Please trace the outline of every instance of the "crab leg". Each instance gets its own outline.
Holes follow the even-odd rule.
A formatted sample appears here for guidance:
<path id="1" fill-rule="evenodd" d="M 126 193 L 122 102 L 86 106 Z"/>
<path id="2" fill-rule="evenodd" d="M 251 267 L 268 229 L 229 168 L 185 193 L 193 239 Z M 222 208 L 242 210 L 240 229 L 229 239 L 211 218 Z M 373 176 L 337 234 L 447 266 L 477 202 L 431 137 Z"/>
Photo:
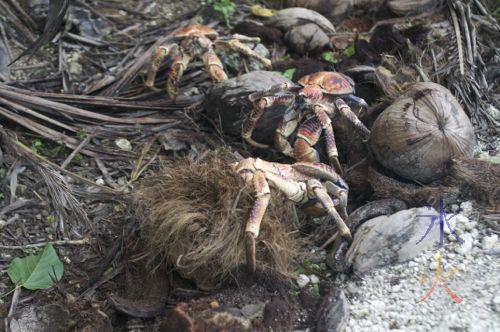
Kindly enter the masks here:
<path id="1" fill-rule="evenodd" d="M 308 189 L 310 194 L 318 198 L 321 203 L 327 212 L 333 219 L 337 225 L 340 234 L 350 243 L 352 242 L 352 236 L 350 231 L 344 221 L 336 210 L 333 201 L 329 195 L 327 191 L 323 186 L 318 180 L 312 179 L 307 182 Z"/>
<path id="2" fill-rule="evenodd" d="M 241 42 L 240 40 L 236 39 L 230 39 L 232 40 L 222 41 L 216 44 L 223 45 L 223 47 L 226 47 L 232 49 L 238 52 L 242 53 L 242 54 L 255 59 L 262 63 L 268 68 L 270 68 L 272 64 L 270 60 L 260 55 L 254 51 L 248 46 Z"/>
<path id="3" fill-rule="evenodd" d="M 245 232 L 245 245 L 247 266 L 251 273 L 256 271 L 256 249 L 255 240 L 259 233 L 260 225 L 270 200 L 270 189 L 264 173 L 265 172 L 259 171 L 254 172 L 253 184 L 256 195 L 256 199 L 249 218 L 246 225 Z"/>
<path id="4" fill-rule="evenodd" d="M 324 184 L 325 189 L 326 188 L 327 192 L 333 195 L 338 198 L 339 202 L 338 206 L 340 207 L 339 212 L 343 220 L 348 220 L 347 207 L 348 192 L 347 189 L 342 188 L 333 182 L 327 181 Z"/>
<path id="5" fill-rule="evenodd" d="M 335 112 L 331 106 L 321 105 L 314 105 L 313 111 L 321 123 L 323 127 L 325 134 L 325 138 L 328 158 L 335 168 L 337 172 L 342 173 L 342 169 L 338 157 L 338 150 L 337 150 L 335 137 L 330 118 L 327 113 L 328 110 L 331 115 Z"/>
<path id="6" fill-rule="evenodd" d="M 276 130 L 275 131 L 274 143 L 276 148 L 284 154 L 290 157 L 295 158 L 295 154 L 294 149 L 288 141 L 288 137 L 293 134 L 297 126 L 300 121 L 300 114 L 293 108 L 285 113 Z"/>
<path id="7" fill-rule="evenodd" d="M 335 104 L 340 113 L 352 123 L 357 131 L 365 138 L 369 137 L 370 132 L 366 127 L 359 119 L 354 112 L 351 111 L 350 107 L 346 104 L 344 100 L 343 100 L 339 98 L 335 100 Z"/>
<path id="8" fill-rule="evenodd" d="M 147 79 L 145 85 L 150 88 L 155 89 L 154 84 L 156 75 L 160 67 L 162 61 L 166 56 L 174 54 L 176 55 L 178 51 L 178 45 L 174 44 L 164 46 L 160 46 L 153 52 L 151 62 L 148 70 Z"/>
<path id="9" fill-rule="evenodd" d="M 252 102 L 256 101 L 264 97 L 270 97 L 276 94 L 282 93 L 282 92 L 286 91 L 295 90 L 300 88 L 300 86 L 290 82 L 285 82 L 278 84 L 274 85 L 268 89 L 267 90 L 255 92 L 249 95 L 249 100 Z"/>
<path id="10" fill-rule="evenodd" d="M 322 127 L 320 121 L 314 117 L 307 120 L 299 126 L 296 140 L 294 144 L 294 154 L 296 159 L 300 161 L 311 162 L 320 162 L 319 153 L 313 147 L 319 140 L 323 128 Z"/>
<path id="11" fill-rule="evenodd" d="M 256 126 L 259 120 L 264 113 L 266 108 L 275 105 L 285 105 L 289 104 L 294 101 L 294 95 L 290 94 L 286 94 L 276 95 L 254 99 L 252 101 L 252 95 L 250 95 L 250 99 L 253 103 L 254 107 L 248 118 L 244 121 L 243 125 L 242 136 L 245 141 L 251 145 L 258 148 L 267 148 L 269 145 L 262 144 L 255 141 L 251 137 Z"/>
<path id="12" fill-rule="evenodd" d="M 209 74 L 215 82 L 219 83 L 228 79 L 226 74 L 223 69 L 223 66 L 219 58 L 211 47 L 207 51 L 200 56 Z"/>
<path id="13" fill-rule="evenodd" d="M 183 75 L 184 71 L 188 65 L 191 60 L 191 56 L 181 51 L 179 51 L 174 60 L 171 66 L 170 72 L 169 72 L 167 80 L 167 92 L 171 99 L 175 99 L 177 95 L 178 91 L 179 82 Z"/>

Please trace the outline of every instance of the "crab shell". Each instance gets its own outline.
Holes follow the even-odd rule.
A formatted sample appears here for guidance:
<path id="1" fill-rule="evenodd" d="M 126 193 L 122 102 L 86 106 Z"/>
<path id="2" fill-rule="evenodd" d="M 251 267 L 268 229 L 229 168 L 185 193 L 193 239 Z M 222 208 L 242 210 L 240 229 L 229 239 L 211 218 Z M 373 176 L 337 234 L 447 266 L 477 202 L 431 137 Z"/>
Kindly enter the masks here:
<path id="1" fill-rule="evenodd" d="M 307 75 L 301 78 L 298 82 L 301 85 L 305 87 L 316 85 L 320 87 L 322 92 L 326 94 L 337 95 L 345 95 L 349 94 L 354 93 L 354 81 L 349 77 L 343 74 L 336 72 L 318 72 L 313 74 Z"/>
<path id="2" fill-rule="evenodd" d="M 183 39 L 190 36 L 198 35 L 202 35 L 208 38 L 215 38 L 219 35 L 218 34 L 215 30 L 209 27 L 200 25 L 189 25 L 185 27 L 184 27 L 175 33 L 174 38 L 177 39 Z"/>

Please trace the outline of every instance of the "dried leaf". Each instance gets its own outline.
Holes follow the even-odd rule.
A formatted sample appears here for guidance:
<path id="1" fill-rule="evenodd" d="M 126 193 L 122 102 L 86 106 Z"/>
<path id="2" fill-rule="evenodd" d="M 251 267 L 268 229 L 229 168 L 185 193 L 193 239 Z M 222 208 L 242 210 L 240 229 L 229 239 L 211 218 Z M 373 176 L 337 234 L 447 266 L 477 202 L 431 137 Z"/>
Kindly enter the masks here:
<path id="1" fill-rule="evenodd" d="M 253 15 L 261 17 L 270 17 L 274 16 L 277 12 L 276 10 L 263 7 L 259 5 L 254 5 L 251 7 L 251 11 Z"/>

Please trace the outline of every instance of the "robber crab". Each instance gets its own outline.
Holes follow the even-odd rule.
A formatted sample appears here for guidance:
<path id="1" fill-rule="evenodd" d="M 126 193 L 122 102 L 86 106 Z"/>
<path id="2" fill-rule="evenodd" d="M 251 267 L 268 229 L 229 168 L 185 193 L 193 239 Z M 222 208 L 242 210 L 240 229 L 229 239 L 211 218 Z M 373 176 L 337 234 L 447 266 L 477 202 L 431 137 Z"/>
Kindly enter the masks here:
<path id="1" fill-rule="evenodd" d="M 342 98 L 349 99 L 363 108 L 367 108 L 366 102 L 362 99 L 353 95 L 354 91 L 354 82 L 347 76 L 337 72 L 318 72 L 303 77 L 297 82 L 300 84 L 285 83 L 274 86 L 268 90 L 251 94 L 249 98 L 254 106 L 251 115 L 244 121 L 242 136 L 251 145 L 260 148 L 267 148 L 268 146 L 257 142 L 252 139 L 252 134 L 261 116 L 268 107 L 275 105 L 285 105 L 289 106 L 275 132 L 274 142 L 277 149 L 286 155 L 294 158 L 299 161 L 306 161 L 315 162 L 319 161 L 319 155 L 314 146 L 319 140 L 323 131 L 325 138 L 328 158 L 335 168 L 337 172 L 341 172 L 337 149 L 331 119 L 337 111 L 349 120 L 362 137 L 366 138 L 370 132 L 358 118 Z M 297 137 L 292 147 L 288 139 L 298 127 Z"/>
<path id="2" fill-rule="evenodd" d="M 216 82 L 221 82 L 228 78 L 224 71 L 222 63 L 216 53 L 216 50 L 231 49 L 253 58 L 261 62 L 267 67 L 271 66 L 270 60 L 256 53 L 244 43 L 259 43 L 260 39 L 237 34 L 227 37 L 219 38 L 217 32 L 210 27 L 198 25 L 189 25 L 176 32 L 173 39 L 180 43 L 176 43 L 158 47 L 153 53 L 145 85 L 154 89 L 154 81 L 162 60 L 167 56 L 173 57 L 173 62 L 167 80 L 167 94 L 173 99 L 177 96 L 179 82 L 186 68 L 191 60 L 195 58 L 200 58 L 203 62 L 211 78 Z"/>
<path id="3" fill-rule="evenodd" d="M 270 187 L 281 191 L 287 198 L 303 207 L 306 213 L 318 216 L 328 214 L 336 223 L 340 234 L 349 244 L 353 240 L 349 229 L 345 223 L 347 219 L 347 205 L 348 187 L 344 180 L 329 166 L 321 163 L 311 162 L 298 162 L 291 165 L 269 162 L 256 158 L 247 158 L 233 165 L 235 170 L 255 192 L 256 199 L 245 229 L 245 244 L 247 265 L 250 271 L 254 272 L 256 268 L 255 247 L 255 240 L 259 234 L 260 224 L 265 213 L 270 199 Z"/>

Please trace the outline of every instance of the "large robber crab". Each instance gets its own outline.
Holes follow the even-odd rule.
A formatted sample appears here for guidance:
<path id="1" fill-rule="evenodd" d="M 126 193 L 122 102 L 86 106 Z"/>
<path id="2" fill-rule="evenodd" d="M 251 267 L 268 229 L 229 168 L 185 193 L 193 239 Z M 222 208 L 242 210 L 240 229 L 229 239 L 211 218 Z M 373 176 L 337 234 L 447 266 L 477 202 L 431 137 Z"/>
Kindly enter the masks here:
<path id="1" fill-rule="evenodd" d="M 154 83 L 157 72 L 163 59 L 167 56 L 173 57 L 173 62 L 167 80 L 167 94 L 174 100 L 178 92 L 178 88 L 179 82 L 186 68 L 191 60 L 195 58 L 200 58 L 203 62 L 211 78 L 216 82 L 221 82 L 228 78 L 224 71 L 222 63 L 216 53 L 216 51 L 227 49 L 231 49 L 262 62 L 267 67 L 271 67 L 271 61 L 255 52 L 243 43 L 256 43 L 261 42 L 259 38 L 252 37 L 236 34 L 229 37 L 218 37 L 218 33 L 210 27 L 198 25 L 189 25 L 176 32 L 173 39 L 179 42 L 159 47 L 154 51 L 148 71 L 147 79 L 145 85 L 154 89 Z"/>
<path id="2" fill-rule="evenodd" d="M 255 240 L 259 234 L 260 225 L 267 208 L 271 195 L 270 187 L 279 190 L 290 200 L 298 204 L 309 214 L 319 216 L 328 214 L 335 222 L 341 235 L 349 244 L 352 240 L 352 235 L 345 223 L 347 219 L 347 209 L 348 187 L 344 180 L 329 166 L 321 163 L 309 162 L 298 162 L 291 165 L 269 162 L 256 158 L 246 158 L 232 165 L 235 170 L 255 192 L 256 199 L 246 226 L 245 235 L 246 260 L 249 271 L 254 272 L 256 268 L 255 247 Z"/>
<path id="3" fill-rule="evenodd" d="M 337 72 L 319 72 L 302 77 L 296 84 L 285 83 L 276 85 L 265 91 L 251 94 L 249 98 L 254 104 L 253 110 L 249 117 L 244 121 L 242 136 L 252 146 L 260 148 L 267 148 L 268 146 L 257 142 L 252 139 L 252 134 L 259 120 L 267 108 L 274 105 L 289 105 L 275 132 L 274 140 L 276 148 L 284 154 L 299 161 L 320 162 L 318 151 L 314 147 L 324 132 L 328 158 L 335 168 L 337 172 L 341 172 L 337 149 L 331 119 L 337 111 L 350 121 L 358 132 L 365 140 L 369 135 L 369 131 L 342 98 L 350 100 L 363 108 L 367 108 L 366 102 L 362 99 L 353 95 L 354 91 L 354 82 L 347 76 Z M 293 148 L 288 139 L 298 127 L 296 138 Z"/>

